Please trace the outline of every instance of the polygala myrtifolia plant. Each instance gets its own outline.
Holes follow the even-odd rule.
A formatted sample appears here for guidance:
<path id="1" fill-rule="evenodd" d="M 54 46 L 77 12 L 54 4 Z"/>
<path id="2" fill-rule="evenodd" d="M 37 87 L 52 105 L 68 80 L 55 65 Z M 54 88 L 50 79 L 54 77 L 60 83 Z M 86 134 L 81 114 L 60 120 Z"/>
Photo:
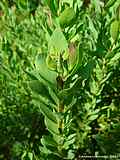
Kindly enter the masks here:
<path id="1" fill-rule="evenodd" d="M 53 160 L 54 159 L 76 159 L 85 153 L 88 155 L 97 155 L 117 153 L 120 151 L 120 137 L 115 133 L 120 133 L 119 117 L 120 113 L 118 100 L 120 97 L 119 93 L 120 89 L 117 85 L 114 85 L 116 81 L 119 82 L 116 78 L 120 77 L 118 73 L 120 69 L 119 65 L 120 55 L 120 38 L 119 34 L 120 26 L 120 1 L 111 0 L 106 2 L 96 0 L 90 2 L 83 1 L 65 0 L 61 1 L 57 0 L 45 0 L 43 10 L 45 14 L 42 27 L 46 34 L 47 48 L 48 46 L 47 54 L 41 53 L 37 55 L 32 70 L 28 70 L 26 71 L 32 80 L 28 82 L 32 92 L 32 103 L 39 107 L 44 116 L 45 124 L 49 134 L 42 136 L 40 149 L 43 159 Z M 113 142 L 115 147 L 114 149 L 112 148 Z"/>

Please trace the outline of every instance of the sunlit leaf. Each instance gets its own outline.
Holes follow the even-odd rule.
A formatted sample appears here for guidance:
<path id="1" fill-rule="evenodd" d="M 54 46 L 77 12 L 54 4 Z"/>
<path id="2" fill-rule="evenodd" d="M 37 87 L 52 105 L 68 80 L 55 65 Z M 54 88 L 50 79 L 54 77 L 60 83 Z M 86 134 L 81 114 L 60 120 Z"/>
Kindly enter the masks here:
<path id="1" fill-rule="evenodd" d="M 48 45 L 49 45 L 49 50 L 52 46 L 53 47 L 55 51 L 56 52 L 52 54 L 56 55 L 59 54 L 66 50 L 68 48 L 68 44 L 63 33 L 62 32 L 60 28 L 56 28 L 53 33 L 51 37 L 50 41 Z"/>

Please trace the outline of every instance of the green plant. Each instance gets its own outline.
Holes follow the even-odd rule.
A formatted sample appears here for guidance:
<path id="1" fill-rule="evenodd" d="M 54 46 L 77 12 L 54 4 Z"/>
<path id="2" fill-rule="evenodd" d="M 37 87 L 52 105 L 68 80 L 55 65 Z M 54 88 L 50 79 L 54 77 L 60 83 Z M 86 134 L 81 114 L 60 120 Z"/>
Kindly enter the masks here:
<path id="1" fill-rule="evenodd" d="M 79 155 L 84 154 L 80 152 L 84 151 L 85 153 L 94 155 L 99 154 L 110 154 L 108 144 L 102 149 L 103 146 L 97 138 L 98 136 L 102 137 L 103 134 L 110 133 L 112 129 L 109 129 L 117 122 L 112 121 L 112 124 L 109 124 L 110 119 L 112 119 L 112 114 L 114 115 L 119 109 L 116 108 L 114 99 L 109 100 L 107 105 L 103 100 L 105 89 L 113 73 L 113 67 L 118 67 L 119 59 L 119 20 L 112 21 L 115 17 L 114 12 L 119 4 L 119 2 L 107 4 L 99 4 L 98 6 L 99 1 L 91 2 L 90 6 L 83 11 L 81 10 L 80 5 L 82 8 L 82 2 L 70 1 L 58 2 L 56 5 L 52 0 L 50 5 L 48 2 L 48 18 L 50 20 L 45 22 L 43 28 L 46 33 L 46 38 L 48 42 L 48 49 L 47 56 L 41 54 L 37 56 L 34 69 L 28 73 L 35 79 L 31 81 L 29 85 L 33 93 L 33 103 L 40 107 L 40 109 L 45 118 L 45 123 L 50 135 L 42 137 L 41 142 L 43 146 L 41 149 L 41 153 L 48 156 L 47 159 L 54 159 L 54 155 L 60 159 L 75 159 L 77 149 L 79 151 Z M 74 13 L 68 14 L 70 6 Z M 57 6 L 57 13 L 54 9 Z M 117 91 L 117 96 L 119 97 L 118 89 Z M 105 138 L 109 140 L 109 136 Z M 100 123 L 102 119 L 103 124 Z M 115 4 L 115 7 L 111 6 Z"/>
<path id="2" fill-rule="evenodd" d="M 9 8 L 7 4 L 1 3 L 1 7 L 4 14 L 0 19 L 2 26 L 0 36 L 0 101 L 0 124 L 1 128 L 0 135 L 0 158 L 11 159 L 49 160 L 58 159 L 82 159 L 82 155 L 98 156 L 107 155 L 116 155 L 119 159 L 120 143 L 120 127 L 119 123 L 120 117 L 119 101 L 120 97 L 120 89 L 119 85 L 120 81 L 120 39 L 119 30 L 120 32 L 119 0 L 102 1 L 96 0 L 89 1 L 65 0 L 61 1 L 57 0 L 43 0 L 33 14 L 31 14 L 30 2 L 26 1 L 16 1 L 16 8 Z M 3 150 L 7 150 L 6 154 Z M 25 5 L 20 3 L 25 2 Z"/>

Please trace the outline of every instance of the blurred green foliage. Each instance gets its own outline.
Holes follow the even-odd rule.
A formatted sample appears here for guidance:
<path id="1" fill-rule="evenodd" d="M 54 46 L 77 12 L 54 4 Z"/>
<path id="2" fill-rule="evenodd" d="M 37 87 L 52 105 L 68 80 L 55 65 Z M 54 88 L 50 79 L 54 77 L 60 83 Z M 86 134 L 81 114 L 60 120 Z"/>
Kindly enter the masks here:
<path id="1" fill-rule="evenodd" d="M 0 160 L 53 160 L 70 159 L 77 160 L 81 159 L 83 155 L 101 156 L 105 155 L 109 157 L 111 155 L 116 155 L 116 159 L 120 159 L 120 102 L 120 33 L 120 4 L 119 0 L 100 1 L 72 0 L 19 0 L 2 0 L 0 3 Z M 72 10 L 73 14 L 67 14 L 66 10 Z"/>

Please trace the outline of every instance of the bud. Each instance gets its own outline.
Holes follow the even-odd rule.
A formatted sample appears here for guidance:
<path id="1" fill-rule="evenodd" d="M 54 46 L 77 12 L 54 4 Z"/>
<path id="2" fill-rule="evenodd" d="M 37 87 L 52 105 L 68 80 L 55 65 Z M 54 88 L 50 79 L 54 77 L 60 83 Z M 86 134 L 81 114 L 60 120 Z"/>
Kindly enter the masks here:
<path id="1" fill-rule="evenodd" d="M 47 67 L 51 70 L 56 71 L 57 67 L 57 65 L 55 57 L 49 54 L 48 55 L 46 59 L 46 63 Z"/>

